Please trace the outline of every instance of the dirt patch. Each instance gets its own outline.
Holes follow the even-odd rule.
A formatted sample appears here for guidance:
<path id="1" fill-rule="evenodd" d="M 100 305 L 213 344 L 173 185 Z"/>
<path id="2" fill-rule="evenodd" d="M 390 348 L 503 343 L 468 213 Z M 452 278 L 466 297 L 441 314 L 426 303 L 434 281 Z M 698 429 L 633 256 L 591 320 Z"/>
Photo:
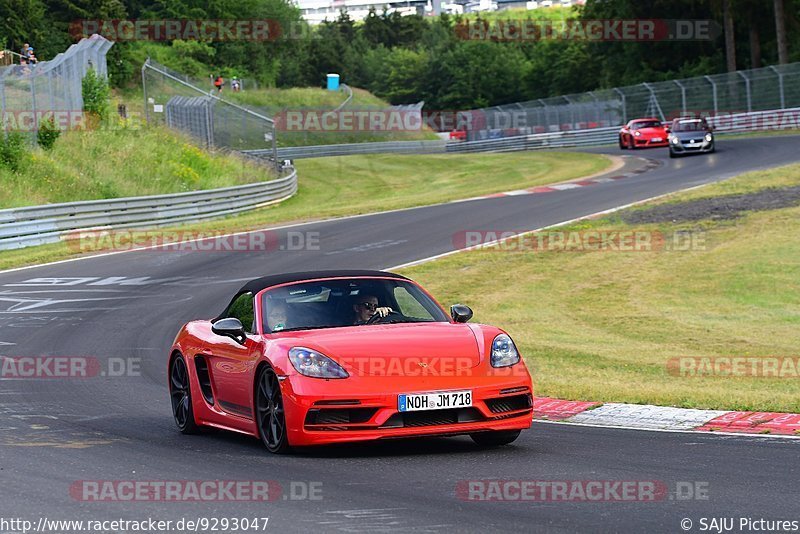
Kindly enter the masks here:
<path id="1" fill-rule="evenodd" d="M 700 199 L 679 203 L 661 205 L 649 209 L 633 211 L 621 214 L 623 221 L 630 224 L 640 224 L 670 222 L 699 221 L 704 219 L 719 220 L 728 220 L 737 218 L 747 211 L 761 211 L 778 209 L 800 205 L 800 185 L 780 188 L 770 188 L 750 193 Z"/>

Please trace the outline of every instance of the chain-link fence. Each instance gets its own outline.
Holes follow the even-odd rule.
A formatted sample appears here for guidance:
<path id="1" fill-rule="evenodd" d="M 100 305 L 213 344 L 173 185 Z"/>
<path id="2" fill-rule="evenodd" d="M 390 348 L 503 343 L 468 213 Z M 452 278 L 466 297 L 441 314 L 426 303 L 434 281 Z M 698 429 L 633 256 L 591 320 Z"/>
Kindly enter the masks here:
<path id="1" fill-rule="evenodd" d="M 83 107 L 82 92 L 82 81 L 88 69 L 92 68 L 103 77 L 107 76 L 106 54 L 113 44 L 98 34 L 91 37 L 83 39 L 49 61 L 41 61 L 36 64 L 12 64 L 0 67 L 0 108 L 4 129 L 10 129 L 34 131 L 38 130 L 40 120 L 49 112 L 61 112 L 74 116 L 81 115 Z"/>
<path id="2" fill-rule="evenodd" d="M 664 121 L 680 116 L 698 116 L 715 117 L 760 111 L 794 108 L 800 107 L 800 62 L 786 65 L 747 70 L 730 73 L 635 85 L 568 95 L 462 112 L 459 118 L 460 129 L 467 130 L 467 140 L 476 140 L 539 133 L 619 126 L 632 119 L 644 117 L 654 117 Z"/>
<path id="3" fill-rule="evenodd" d="M 273 119 L 260 110 L 244 107 L 223 98 L 213 89 L 203 90 L 208 84 L 203 81 L 195 80 L 148 59 L 142 67 L 142 77 L 146 118 L 149 124 L 161 124 L 184 131 L 206 146 L 235 150 L 256 150 L 269 151 L 272 160 L 277 165 L 275 126 Z"/>

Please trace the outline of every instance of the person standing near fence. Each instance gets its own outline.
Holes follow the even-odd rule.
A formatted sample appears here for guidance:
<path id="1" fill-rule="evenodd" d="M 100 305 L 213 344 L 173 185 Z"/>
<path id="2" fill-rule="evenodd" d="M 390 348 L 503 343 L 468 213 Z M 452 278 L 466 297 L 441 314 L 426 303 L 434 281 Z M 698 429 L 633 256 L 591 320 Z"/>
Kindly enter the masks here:
<path id="1" fill-rule="evenodd" d="M 222 76 L 218 75 L 215 80 L 214 82 L 214 86 L 216 87 L 218 93 L 221 93 L 223 89 L 224 85 L 224 80 Z"/>
<path id="2" fill-rule="evenodd" d="M 21 49 L 20 54 L 20 64 L 28 64 L 32 49 L 29 44 L 30 43 L 25 43 Z"/>

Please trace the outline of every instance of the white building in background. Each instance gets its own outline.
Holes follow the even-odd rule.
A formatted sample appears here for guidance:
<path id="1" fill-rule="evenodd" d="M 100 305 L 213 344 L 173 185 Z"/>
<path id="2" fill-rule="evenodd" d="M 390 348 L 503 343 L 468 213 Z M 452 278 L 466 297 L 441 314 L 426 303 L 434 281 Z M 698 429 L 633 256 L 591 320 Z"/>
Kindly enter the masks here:
<path id="1" fill-rule="evenodd" d="M 300 9 L 303 18 L 311 24 L 318 24 L 327 19 L 331 21 L 337 18 L 342 10 L 346 10 L 351 19 L 358 21 L 365 19 L 372 7 L 379 14 L 386 8 L 390 12 L 396 11 L 404 15 L 425 14 L 427 0 L 388 1 L 384 0 L 296 0 L 296 4 Z"/>
<path id="2" fill-rule="evenodd" d="M 390 12 L 396 11 L 403 15 L 417 14 L 422 15 L 432 15 L 440 13 L 460 14 L 473 12 L 492 11 L 509 7 L 534 9 L 542 7 L 581 5 L 586 0 L 544 0 L 540 1 L 510 0 L 406 0 L 399 1 L 380 0 L 294 0 L 301 11 L 302 17 L 311 24 L 318 24 L 327 19 L 331 21 L 337 18 L 342 10 L 346 10 L 351 19 L 358 21 L 365 19 L 372 8 L 380 14 L 385 8 Z"/>

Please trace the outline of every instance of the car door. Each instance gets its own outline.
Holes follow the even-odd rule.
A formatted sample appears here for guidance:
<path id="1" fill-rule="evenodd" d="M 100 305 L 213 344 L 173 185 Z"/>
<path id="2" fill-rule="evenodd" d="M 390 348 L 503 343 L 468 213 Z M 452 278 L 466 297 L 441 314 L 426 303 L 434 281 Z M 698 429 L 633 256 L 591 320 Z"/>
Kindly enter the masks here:
<path id="1" fill-rule="evenodd" d="M 237 297 L 229 307 L 225 317 L 234 317 L 240 320 L 246 332 L 246 337 L 243 343 L 228 337 L 212 335 L 212 341 L 207 345 L 206 356 L 209 360 L 209 365 L 218 407 L 227 413 L 251 419 L 253 416 L 251 403 L 254 366 L 261 351 L 261 344 L 255 335 L 254 298 L 252 293 L 243 293 Z"/>

